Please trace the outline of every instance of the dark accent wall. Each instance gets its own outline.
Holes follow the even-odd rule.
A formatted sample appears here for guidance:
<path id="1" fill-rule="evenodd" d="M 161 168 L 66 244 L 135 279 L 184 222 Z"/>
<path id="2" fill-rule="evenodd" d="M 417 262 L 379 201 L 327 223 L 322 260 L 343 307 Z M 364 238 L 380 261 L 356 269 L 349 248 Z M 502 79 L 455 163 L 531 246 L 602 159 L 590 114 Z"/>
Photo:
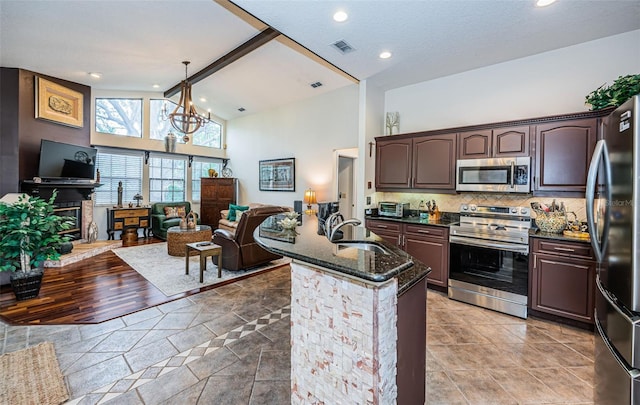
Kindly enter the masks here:
<path id="1" fill-rule="evenodd" d="M 0 196 L 12 192 L 19 192 L 21 180 L 28 180 L 37 175 L 39 158 L 40 142 L 43 139 L 85 146 L 90 146 L 90 133 L 91 87 L 22 69 L 8 68 L 1 68 L 0 73 L 2 89 L 0 121 L 0 153 L 2 157 L 2 173 L 0 173 Z M 83 94 L 83 128 L 72 127 L 41 119 L 35 119 L 35 75 L 71 89 Z M 4 167 L 10 165 L 13 169 Z"/>

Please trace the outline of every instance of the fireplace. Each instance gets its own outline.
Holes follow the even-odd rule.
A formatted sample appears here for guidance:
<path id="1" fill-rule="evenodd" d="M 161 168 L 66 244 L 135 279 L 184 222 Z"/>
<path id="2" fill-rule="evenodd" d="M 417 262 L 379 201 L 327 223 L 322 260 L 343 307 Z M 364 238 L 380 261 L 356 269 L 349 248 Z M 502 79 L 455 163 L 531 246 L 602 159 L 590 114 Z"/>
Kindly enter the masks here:
<path id="1" fill-rule="evenodd" d="M 82 201 L 71 201 L 69 202 L 56 202 L 56 208 L 54 208 L 54 214 L 72 220 L 72 225 L 70 229 L 61 232 L 59 233 L 68 237 L 72 241 L 82 239 Z"/>

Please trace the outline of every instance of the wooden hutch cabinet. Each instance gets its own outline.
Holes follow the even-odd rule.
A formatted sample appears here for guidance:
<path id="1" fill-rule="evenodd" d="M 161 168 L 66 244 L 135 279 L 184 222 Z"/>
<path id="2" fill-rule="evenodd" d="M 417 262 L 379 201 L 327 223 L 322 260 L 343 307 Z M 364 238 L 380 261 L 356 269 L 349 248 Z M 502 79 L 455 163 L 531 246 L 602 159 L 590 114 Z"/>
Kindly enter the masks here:
<path id="1" fill-rule="evenodd" d="M 201 193 L 200 218 L 201 224 L 211 226 L 214 230 L 218 228 L 218 224 L 220 219 L 220 211 L 229 208 L 229 204 L 236 204 L 237 192 L 237 179 L 233 178 L 201 178 Z"/>

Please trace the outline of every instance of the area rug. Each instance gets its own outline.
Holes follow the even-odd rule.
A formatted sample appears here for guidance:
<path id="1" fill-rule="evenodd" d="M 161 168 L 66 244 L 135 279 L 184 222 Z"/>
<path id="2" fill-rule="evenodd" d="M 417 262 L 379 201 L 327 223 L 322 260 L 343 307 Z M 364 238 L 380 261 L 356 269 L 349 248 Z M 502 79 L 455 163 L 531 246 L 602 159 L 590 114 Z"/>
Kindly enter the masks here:
<path id="1" fill-rule="evenodd" d="M 0 391 L 0 404 L 23 404 L 56 405 L 65 402 L 69 397 L 58 362 L 53 344 L 49 341 L 25 349 L 0 356 L 0 381 L 4 386 Z"/>
<path id="2" fill-rule="evenodd" d="M 114 249 L 113 252 L 162 292 L 168 297 L 196 289 L 221 283 L 226 283 L 231 280 L 266 271 L 289 263 L 291 259 L 285 258 L 272 261 L 266 265 L 242 271 L 230 271 L 223 268 L 222 277 L 217 278 L 217 266 L 213 264 L 211 257 L 207 258 L 207 264 L 203 283 L 199 283 L 199 256 L 191 256 L 189 262 L 189 275 L 185 274 L 185 257 L 168 256 L 166 243 L 155 243 L 146 245 Z M 216 264 L 217 264 L 217 257 L 213 257 Z"/>

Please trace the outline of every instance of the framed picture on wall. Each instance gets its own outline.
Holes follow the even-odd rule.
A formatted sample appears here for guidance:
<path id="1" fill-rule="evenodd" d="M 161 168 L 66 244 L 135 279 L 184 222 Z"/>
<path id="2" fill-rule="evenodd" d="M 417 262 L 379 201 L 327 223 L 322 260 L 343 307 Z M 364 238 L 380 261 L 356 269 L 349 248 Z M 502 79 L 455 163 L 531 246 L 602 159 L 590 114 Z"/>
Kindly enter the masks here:
<path id="1" fill-rule="evenodd" d="M 36 92 L 35 97 L 35 118 L 43 119 L 65 125 L 79 128 L 83 127 L 83 94 L 37 76 L 35 76 L 35 88 Z"/>
<path id="2" fill-rule="evenodd" d="M 263 160 L 259 161 L 259 191 L 295 191 L 295 158 L 288 158 L 286 159 L 281 159 Z"/>

